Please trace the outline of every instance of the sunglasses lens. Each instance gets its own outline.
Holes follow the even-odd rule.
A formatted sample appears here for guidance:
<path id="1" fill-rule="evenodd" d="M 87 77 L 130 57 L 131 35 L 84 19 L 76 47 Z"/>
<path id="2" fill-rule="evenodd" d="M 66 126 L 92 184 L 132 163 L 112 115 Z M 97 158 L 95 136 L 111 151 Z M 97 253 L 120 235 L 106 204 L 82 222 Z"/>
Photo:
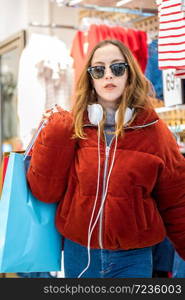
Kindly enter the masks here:
<path id="1" fill-rule="evenodd" d="M 95 66 L 97 67 L 93 67 L 90 69 L 90 73 L 94 79 L 99 79 L 103 77 L 104 76 L 104 72 L 105 68 L 102 66 Z"/>
<path id="2" fill-rule="evenodd" d="M 90 67 L 89 66 L 88 71 L 94 79 L 99 79 L 104 77 L 105 71 L 105 67 L 103 66 L 93 66 L 95 67 Z M 114 75 L 118 77 L 123 75 L 124 74 L 126 69 L 128 65 L 125 63 L 117 63 L 110 65 L 111 71 Z"/>
<path id="3" fill-rule="evenodd" d="M 125 72 L 126 67 L 125 64 L 119 63 L 117 64 L 113 64 L 110 66 L 112 73 L 116 76 L 122 76 Z"/>

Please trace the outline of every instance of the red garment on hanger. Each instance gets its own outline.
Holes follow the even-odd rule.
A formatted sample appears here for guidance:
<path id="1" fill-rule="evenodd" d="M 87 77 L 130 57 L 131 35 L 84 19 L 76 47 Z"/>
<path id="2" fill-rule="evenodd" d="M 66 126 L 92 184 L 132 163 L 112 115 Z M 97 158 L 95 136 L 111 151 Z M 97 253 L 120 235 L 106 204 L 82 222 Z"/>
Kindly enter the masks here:
<path id="1" fill-rule="evenodd" d="M 138 39 L 140 42 L 140 46 L 139 61 L 141 68 L 144 74 L 146 68 L 148 56 L 148 51 L 147 40 L 147 36 L 146 32 L 142 31 L 136 31 L 138 35 Z"/>
<path id="2" fill-rule="evenodd" d="M 85 56 L 83 47 L 86 40 L 84 33 L 85 32 L 79 31 L 77 31 L 75 37 L 74 37 L 71 49 L 71 53 L 70 54 L 73 58 L 74 59 L 73 66 L 75 70 L 75 77 L 74 79 L 76 83 L 82 70 L 84 66 L 85 60 Z"/>
<path id="3" fill-rule="evenodd" d="M 101 41 L 107 38 L 106 26 L 105 28 L 102 24 L 100 29 L 100 25 L 97 25 L 93 24 L 89 27 L 88 34 L 88 50 L 87 55 L 89 55 L 96 44 L 97 44 Z"/>
<path id="4" fill-rule="evenodd" d="M 131 49 L 131 50 L 138 62 L 139 62 L 140 56 L 140 41 L 139 41 L 137 32 L 133 29 L 129 29 L 131 28 L 127 29 L 127 34 L 129 45 L 129 49 Z"/>
<path id="5" fill-rule="evenodd" d="M 124 28 L 120 26 L 116 26 L 112 28 L 113 31 L 115 35 L 115 37 L 118 36 L 118 38 L 116 38 L 120 41 L 128 47 L 129 47 L 129 43 L 127 33 L 127 29 Z"/>

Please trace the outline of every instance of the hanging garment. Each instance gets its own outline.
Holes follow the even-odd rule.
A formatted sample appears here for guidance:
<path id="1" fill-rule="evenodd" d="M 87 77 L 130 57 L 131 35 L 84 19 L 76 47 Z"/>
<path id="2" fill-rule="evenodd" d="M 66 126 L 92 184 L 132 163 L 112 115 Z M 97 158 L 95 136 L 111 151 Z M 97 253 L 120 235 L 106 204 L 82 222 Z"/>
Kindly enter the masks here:
<path id="1" fill-rule="evenodd" d="M 175 76 L 185 78 L 185 33 L 184 35 L 185 27 L 185 10 L 183 5 L 184 1 L 182 0 L 163 0 L 158 3 L 159 5 L 159 42 L 158 46 L 159 56 L 159 69 L 171 69 L 176 69 Z"/>
<path id="2" fill-rule="evenodd" d="M 82 70 L 84 65 L 85 55 L 83 46 L 86 41 L 86 39 L 85 35 L 83 31 L 77 31 L 72 43 L 71 51 L 70 54 L 72 58 L 73 56 L 73 67 L 75 70 L 75 81 L 76 83 Z"/>
<path id="3" fill-rule="evenodd" d="M 139 36 L 138 39 L 140 42 L 140 50 L 138 54 L 138 61 L 140 65 L 143 72 L 145 71 L 148 57 L 148 53 L 147 40 L 147 36 L 146 32 L 138 30 L 137 32 L 136 30 L 136 34 Z"/>
<path id="4" fill-rule="evenodd" d="M 148 46 L 148 60 L 145 72 L 145 76 L 150 80 L 154 88 L 156 95 L 157 98 L 163 100 L 163 83 L 162 72 L 158 67 L 158 40 L 153 40 Z"/>
<path id="5" fill-rule="evenodd" d="M 71 85 L 71 78 L 69 78 L 72 68 L 72 61 L 65 44 L 59 39 L 47 35 L 33 34 L 30 38 L 28 44 L 21 54 L 19 66 L 18 81 L 17 89 L 18 91 L 18 113 L 20 124 L 20 136 L 23 143 L 23 147 L 26 148 L 32 136 L 40 121 L 45 110 L 50 106 L 54 104 L 57 104 L 61 106 L 65 109 L 70 109 L 70 92 L 69 88 Z"/>
<path id="6" fill-rule="evenodd" d="M 122 42 L 125 45 L 130 48 L 131 44 L 130 46 L 129 37 L 128 31 L 127 29 L 120 26 L 116 26 L 116 27 L 111 28 L 111 30 L 113 33 L 113 39 L 115 39 L 115 38 Z"/>
<path id="7" fill-rule="evenodd" d="M 127 29 L 127 33 L 129 48 L 132 49 L 132 52 L 137 60 L 139 60 L 140 56 L 139 54 L 140 52 L 140 45 L 139 36 L 137 35 L 137 31 L 133 29 Z"/>

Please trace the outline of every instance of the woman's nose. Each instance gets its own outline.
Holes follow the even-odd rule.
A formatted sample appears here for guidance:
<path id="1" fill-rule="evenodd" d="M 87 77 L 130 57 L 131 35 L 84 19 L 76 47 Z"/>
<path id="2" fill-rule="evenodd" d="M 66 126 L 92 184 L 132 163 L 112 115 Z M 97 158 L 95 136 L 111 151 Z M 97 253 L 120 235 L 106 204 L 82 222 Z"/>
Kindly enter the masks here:
<path id="1" fill-rule="evenodd" d="M 105 68 L 105 78 L 108 78 L 106 79 L 111 78 L 113 77 L 113 75 L 111 71 L 110 67 L 106 67 L 108 68 Z"/>

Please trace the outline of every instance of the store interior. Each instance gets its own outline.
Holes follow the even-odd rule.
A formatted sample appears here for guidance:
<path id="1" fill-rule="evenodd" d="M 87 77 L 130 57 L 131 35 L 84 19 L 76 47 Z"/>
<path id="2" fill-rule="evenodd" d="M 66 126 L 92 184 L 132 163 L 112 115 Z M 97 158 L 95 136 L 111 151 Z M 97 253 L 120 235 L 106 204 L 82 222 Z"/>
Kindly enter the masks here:
<path id="1" fill-rule="evenodd" d="M 4 8 L 0 23 L 0 112 L 1 116 L 0 133 L 0 156 L 1 160 L 6 153 L 12 151 L 25 151 L 42 118 L 44 112 L 56 104 L 69 111 L 74 103 L 74 90 L 76 82 L 89 52 L 100 40 L 112 38 L 120 40 L 128 45 L 138 60 L 145 76 L 151 81 L 156 95 L 153 104 L 158 114 L 166 123 L 175 136 L 181 153 L 185 154 L 185 79 L 176 77 L 173 69 L 160 70 L 158 62 L 158 47 L 159 21 L 158 2 L 154 0 L 132 0 L 128 1 L 108 0 L 22 0 L 0 0 L 0 5 Z M 16 274 L 2 274 L 3 277 L 16 277 Z M 2 182 L 2 171 L 0 181 Z"/>

